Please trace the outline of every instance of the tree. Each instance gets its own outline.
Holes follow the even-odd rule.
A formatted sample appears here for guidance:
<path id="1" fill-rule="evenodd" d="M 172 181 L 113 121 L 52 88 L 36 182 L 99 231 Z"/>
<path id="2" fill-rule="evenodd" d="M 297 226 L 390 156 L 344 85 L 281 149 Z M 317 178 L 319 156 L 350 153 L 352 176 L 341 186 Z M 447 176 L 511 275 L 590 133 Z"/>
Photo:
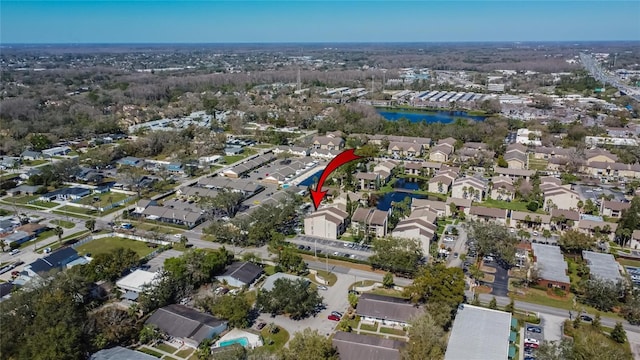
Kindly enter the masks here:
<path id="1" fill-rule="evenodd" d="M 497 301 L 494 295 L 488 305 L 489 309 L 497 309 Z"/>
<path id="2" fill-rule="evenodd" d="M 182 246 L 186 248 L 188 242 L 188 238 L 184 235 L 181 235 L 179 241 Z"/>
<path id="3" fill-rule="evenodd" d="M 618 343 L 622 344 L 626 342 L 627 338 L 626 333 L 623 327 L 621 322 L 616 322 L 616 324 L 610 335 L 612 339 Z"/>
<path id="4" fill-rule="evenodd" d="M 322 298 L 314 287 L 309 286 L 308 281 L 301 279 L 294 281 L 283 279 L 277 279 L 272 290 L 262 290 L 258 292 L 256 303 L 256 307 L 259 311 L 274 314 L 287 314 L 294 319 L 300 319 L 311 315 L 315 310 L 318 305 L 322 303 Z"/>
<path id="5" fill-rule="evenodd" d="M 294 272 L 297 274 L 304 274 L 307 270 L 307 265 L 299 254 L 289 247 L 286 247 L 278 252 L 278 256 L 277 263 L 280 267 L 286 271 Z"/>
<path id="6" fill-rule="evenodd" d="M 633 293 L 629 294 L 628 298 L 622 309 L 621 313 L 628 322 L 633 325 L 640 325 L 640 292 L 636 290 Z"/>
<path id="7" fill-rule="evenodd" d="M 469 223 L 469 237 L 477 239 L 477 247 L 479 257 L 489 254 L 494 254 L 509 264 L 515 264 L 515 259 L 516 247 L 518 240 L 509 233 L 506 227 L 498 224 L 492 223 L 474 221 Z"/>
<path id="8" fill-rule="evenodd" d="M 0 239 L 0 251 L 3 252 L 4 252 L 7 246 L 7 244 L 5 240 L 4 239 Z"/>
<path id="9" fill-rule="evenodd" d="M 129 342 L 138 337 L 138 328 L 136 318 L 129 315 L 128 311 L 115 307 L 109 307 L 100 309 L 95 312 L 90 313 L 89 318 L 89 326 L 96 329 L 97 334 L 93 341 L 95 346 L 99 348 L 103 348 Z"/>
<path id="10" fill-rule="evenodd" d="M 510 298 L 510 301 L 508 305 L 506 306 L 505 307 L 505 311 L 513 314 L 515 309 L 515 305 L 514 300 L 513 298 Z"/>
<path id="11" fill-rule="evenodd" d="M 624 286 L 621 282 L 615 283 L 612 281 L 603 280 L 599 278 L 593 278 L 585 282 L 583 291 L 584 295 L 581 299 L 585 304 L 590 305 L 601 311 L 611 311 L 613 307 L 617 305 L 624 294 Z"/>
<path id="12" fill-rule="evenodd" d="M 551 239 L 552 234 L 550 230 L 548 229 L 544 229 L 542 232 L 543 239 L 544 237 L 547 242 L 550 237 Z"/>
<path id="13" fill-rule="evenodd" d="M 633 231 L 640 229 L 640 196 L 635 196 L 631 201 L 629 209 L 623 209 L 616 231 L 616 241 L 622 246 L 626 246 L 630 242 Z"/>
<path id="14" fill-rule="evenodd" d="M 405 294 L 410 297 L 413 302 L 418 303 L 424 303 L 445 304 L 452 308 L 456 308 L 464 299 L 464 290 L 465 286 L 464 279 L 464 275 L 461 268 L 448 268 L 443 264 L 430 264 L 420 269 L 416 275 L 412 284 L 405 288 Z"/>
<path id="15" fill-rule="evenodd" d="M 56 226 L 54 229 L 54 233 L 57 237 L 58 236 L 59 243 L 61 244 L 62 234 L 63 236 L 64 231 L 60 226 Z"/>
<path id="16" fill-rule="evenodd" d="M 529 211 L 534 212 L 539 208 L 539 206 L 538 202 L 534 201 L 532 201 L 526 204 L 528 205 L 526 206 Z"/>
<path id="17" fill-rule="evenodd" d="M 595 245 L 595 239 L 588 235 L 582 233 L 576 230 L 569 230 L 560 236 L 558 243 L 563 251 L 571 253 L 578 254 L 584 250 L 588 250 L 592 249 Z"/>
<path id="18" fill-rule="evenodd" d="M 597 330 L 601 330 L 601 316 L 599 312 L 597 313 L 596 313 L 595 317 L 591 324 L 592 327 Z"/>
<path id="19" fill-rule="evenodd" d="M 211 299 L 209 303 L 209 308 L 212 313 L 220 318 L 227 319 L 231 327 L 247 328 L 250 324 L 249 315 L 252 307 L 243 292 L 236 295 L 229 295 L 217 296 Z"/>
<path id="20" fill-rule="evenodd" d="M 545 360 L 567 360 L 574 359 L 574 354 L 573 343 L 568 338 L 564 338 L 560 341 L 543 341 L 539 348 L 536 351 L 536 359 Z"/>
<path id="21" fill-rule="evenodd" d="M 359 298 L 358 297 L 355 293 L 348 293 L 348 301 L 350 305 L 352 308 L 356 308 L 358 303 Z"/>
<path id="22" fill-rule="evenodd" d="M 143 344 L 148 344 L 154 341 L 155 340 L 159 339 L 163 336 L 161 334 L 155 326 L 151 325 L 146 325 L 140 330 L 139 335 L 139 342 Z"/>
<path id="23" fill-rule="evenodd" d="M 402 274 L 411 275 L 415 272 L 419 262 L 423 258 L 422 250 L 417 241 L 412 239 L 392 238 L 376 238 L 373 242 L 373 250 L 374 254 L 369 259 L 371 266 L 375 269 L 383 269 L 398 274 Z"/>
<path id="24" fill-rule="evenodd" d="M 228 190 L 222 190 L 214 197 L 203 197 L 199 203 L 202 208 L 208 213 L 210 218 L 221 217 L 226 217 L 230 218 L 234 216 L 240 208 L 241 203 L 244 199 L 244 195 L 241 193 Z"/>
<path id="25" fill-rule="evenodd" d="M 393 275 L 391 272 L 387 272 L 384 276 L 383 278 L 383 282 L 382 283 L 384 287 L 389 288 L 393 287 L 394 283 L 394 280 Z"/>
<path id="26" fill-rule="evenodd" d="M 436 322 L 429 312 L 425 313 L 412 321 L 408 331 L 409 341 L 406 347 L 401 350 L 401 358 L 404 360 L 443 359 L 446 349 L 446 341 L 443 328 Z"/>
<path id="27" fill-rule="evenodd" d="M 94 232 L 95 230 L 96 222 L 94 219 L 90 219 L 85 222 L 85 226 L 90 232 Z"/>
<path id="28" fill-rule="evenodd" d="M 296 360 L 300 359 L 311 360 L 337 360 L 339 359 L 337 351 L 332 345 L 331 340 L 314 330 L 307 328 L 300 332 L 296 332 L 294 336 L 290 341 L 288 347 L 282 350 L 281 357 L 282 360 Z"/>

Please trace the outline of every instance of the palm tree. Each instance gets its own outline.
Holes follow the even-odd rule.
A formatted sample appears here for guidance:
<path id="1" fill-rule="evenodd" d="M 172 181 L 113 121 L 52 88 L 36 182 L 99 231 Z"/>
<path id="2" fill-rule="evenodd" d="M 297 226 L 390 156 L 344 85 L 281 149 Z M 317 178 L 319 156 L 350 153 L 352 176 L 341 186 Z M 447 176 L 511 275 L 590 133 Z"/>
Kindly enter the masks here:
<path id="1" fill-rule="evenodd" d="M 95 231 L 96 221 L 97 220 L 91 219 L 90 219 L 85 222 L 85 226 L 90 232 L 94 232 Z"/>
<path id="2" fill-rule="evenodd" d="M 64 232 L 64 231 L 60 226 L 56 226 L 56 228 L 54 228 L 54 234 L 58 236 L 59 242 L 61 246 L 61 239 Z"/>
<path id="3" fill-rule="evenodd" d="M 186 246 L 188 242 L 188 238 L 184 235 L 183 234 L 180 238 L 180 244 L 184 247 L 186 248 Z"/>
<path id="4" fill-rule="evenodd" d="M 577 203 L 578 212 L 581 212 L 582 207 L 583 209 L 584 204 L 582 200 L 579 200 Z"/>

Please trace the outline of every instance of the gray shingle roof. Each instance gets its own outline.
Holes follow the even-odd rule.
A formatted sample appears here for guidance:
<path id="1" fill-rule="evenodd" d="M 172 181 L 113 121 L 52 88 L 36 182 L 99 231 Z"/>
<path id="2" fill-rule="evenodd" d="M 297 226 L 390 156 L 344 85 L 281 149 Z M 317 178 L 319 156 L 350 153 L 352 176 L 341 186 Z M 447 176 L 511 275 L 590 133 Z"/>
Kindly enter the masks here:
<path id="1" fill-rule="evenodd" d="M 357 312 L 359 316 L 368 316 L 374 318 L 383 319 L 391 321 L 408 322 L 414 317 L 421 313 L 422 309 L 403 299 L 384 296 L 366 293 L 361 295 L 358 303 Z"/>
<path id="2" fill-rule="evenodd" d="M 180 338 L 189 338 L 199 342 L 205 339 L 208 332 L 212 329 L 226 323 L 225 321 L 218 319 L 209 314 L 201 313 L 195 310 L 182 305 L 172 304 L 156 310 L 146 322 L 146 324 L 152 324 L 158 327 L 162 331 L 172 336 Z"/>
<path id="3" fill-rule="evenodd" d="M 400 360 L 400 349 L 406 344 L 401 341 L 381 338 L 374 336 L 343 332 L 337 332 L 334 336 L 332 342 L 337 349 L 341 360 L 373 360 L 377 359 L 392 360 Z"/>

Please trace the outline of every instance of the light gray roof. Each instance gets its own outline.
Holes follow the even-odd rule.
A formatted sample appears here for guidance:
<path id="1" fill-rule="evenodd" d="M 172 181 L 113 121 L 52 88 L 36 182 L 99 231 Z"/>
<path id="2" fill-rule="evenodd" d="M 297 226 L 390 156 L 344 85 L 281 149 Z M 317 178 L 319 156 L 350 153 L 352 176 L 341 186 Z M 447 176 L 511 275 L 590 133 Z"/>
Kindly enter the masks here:
<path id="1" fill-rule="evenodd" d="M 112 348 L 99 351 L 90 356 L 90 360 L 157 360 L 157 358 L 155 357 L 138 351 L 132 350 L 118 346 Z"/>
<path id="2" fill-rule="evenodd" d="M 558 246 L 533 243 L 532 247 L 539 273 L 540 278 L 547 280 L 570 284 L 570 279 L 567 274 L 568 266 Z"/>
<path id="3" fill-rule="evenodd" d="M 421 313 L 422 309 L 412 304 L 408 301 L 403 299 L 367 293 L 361 295 L 358 304 L 357 311 L 358 315 L 387 320 L 392 321 L 408 322 Z"/>
<path id="4" fill-rule="evenodd" d="M 592 278 L 596 277 L 605 280 L 617 282 L 623 279 L 619 271 L 619 266 L 612 254 L 599 253 L 588 251 L 583 251 L 582 254 L 583 258 L 587 263 L 589 267 L 591 276 Z"/>
<path id="5" fill-rule="evenodd" d="M 496 360 L 508 358 L 510 329 L 511 323 L 511 313 L 488 309 L 465 304 L 463 308 L 458 310 L 452 329 L 451 334 L 444 359 L 449 360 L 472 359 L 482 360 L 489 359 Z"/>
<path id="6" fill-rule="evenodd" d="M 180 338 L 189 338 L 199 342 L 206 338 L 213 328 L 217 328 L 227 322 L 216 318 L 211 315 L 199 312 L 197 310 L 181 305 L 175 304 L 171 304 L 155 311 L 146 322 L 146 324 L 153 324 L 168 335 Z"/>

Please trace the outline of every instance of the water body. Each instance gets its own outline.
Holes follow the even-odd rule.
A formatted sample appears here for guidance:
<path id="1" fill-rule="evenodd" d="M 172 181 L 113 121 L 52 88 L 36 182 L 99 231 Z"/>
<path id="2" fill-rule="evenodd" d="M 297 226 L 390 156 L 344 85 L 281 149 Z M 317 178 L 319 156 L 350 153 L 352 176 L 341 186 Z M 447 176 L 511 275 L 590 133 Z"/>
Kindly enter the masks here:
<path id="1" fill-rule="evenodd" d="M 392 121 L 396 121 L 402 118 L 406 118 L 413 123 L 425 122 L 430 123 L 452 123 L 456 118 L 460 118 L 468 120 L 481 121 L 485 120 L 487 116 L 471 115 L 463 111 L 431 111 L 409 110 L 397 110 L 381 108 L 376 111 L 387 120 Z"/>
<path id="2" fill-rule="evenodd" d="M 307 187 L 314 184 L 320 177 L 324 169 L 320 169 L 322 170 L 319 170 L 315 173 L 302 181 L 299 184 L 299 186 Z"/>
<path id="3" fill-rule="evenodd" d="M 405 192 L 388 192 L 378 199 L 378 202 L 376 207 L 380 210 L 387 211 L 391 208 L 392 203 L 397 202 L 402 202 L 405 198 L 409 197 L 415 199 L 423 199 L 428 198 L 424 195 L 407 193 Z"/>

